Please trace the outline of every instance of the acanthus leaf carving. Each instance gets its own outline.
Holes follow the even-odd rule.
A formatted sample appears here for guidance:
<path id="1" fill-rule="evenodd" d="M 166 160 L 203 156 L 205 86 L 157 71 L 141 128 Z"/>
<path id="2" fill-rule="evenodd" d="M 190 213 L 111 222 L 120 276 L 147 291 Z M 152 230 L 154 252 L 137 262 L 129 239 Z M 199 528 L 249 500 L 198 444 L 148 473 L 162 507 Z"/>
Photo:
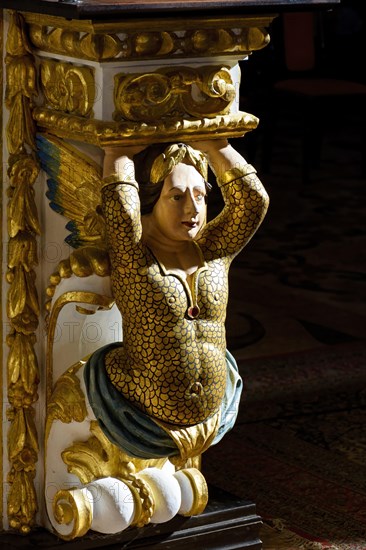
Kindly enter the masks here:
<path id="1" fill-rule="evenodd" d="M 20 59 L 7 57 L 6 61 L 7 65 L 7 84 L 5 94 L 5 102 L 8 107 L 10 106 L 14 97 L 19 93 L 31 100 L 36 94 L 36 73 L 33 60 L 29 54 Z"/>
<path id="2" fill-rule="evenodd" d="M 25 534 L 29 533 L 30 528 L 21 521 L 25 518 L 34 517 L 38 509 L 37 502 L 37 498 L 34 485 L 35 472 L 33 470 L 29 471 L 22 469 L 14 471 L 9 477 L 11 484 L 8 499 L 8 513 L 10 518 L 10 526 L 14 529 L 16 529 Z"/>
<path id="3" fill-rule="evenodd" d="M 21 231 L 30 231 L 40 235 L 40 228 L 37 210 L 34 197 L 34 190 L 26 181 L 22 182 L 16 187 L 8 204 L 8 231 L 10 237 L 14 237 Z"/>
<path id="4" fill-rule="evenodd" d="M 77 363 L 76 365 L 68 369 L 58 380 L 47 407 L 46 439 L 47 439 L 50 427 L 54 420 L 61 420 L 62 422 L 69 423 L 73 421 L 81 422 L 87 417 L 87 412 L 85 398 L 80 386 L 80 382 L 77 376 L 77 372 L 81 363 Z"/>
<path id="5" fill-rule="evenodd" d="M 15 97 L 10 108 L 9 120 L 6 129 L 8 151 L 11 155 L 25 150 L 25 145 L 28 145 L 31 149 L 35 150 L 35 125 L 32 116 L 31 109 L 28 98 L 24 96 L 21 92 L 18 92 Z"/>
<path id="6" fill-rule="evenodd" d="M 19 232 L 16 236 L 9 241 L 8 246 L 8 265 L 10 269 L 12 269 L 20 265 L 22 265 L 26 271 L 29 271 L 38 264 L 37 243 L 34 236 L 30 236 L 26 233 Z M 11 278 L 8 282 L 12 282 Z"/>
<path id="7" fill-rule="evenodd" d="M 32 51 L 28 41 L 27 34 L 26 34 L 21 15 L 16 12 L 13 12 L 10 22 L 8 34 L 8 38 L 6 44 L 6 50 L 9 55 L 15 58 L 21 58 Z"/>
<path id="8" fill-rule="evenodd" d="M 20 379 L 28 395 L 34 393 L 34 387 L 38 380 L 38 361 L 33 347 L 34 341 L 23 334 L 19 333 L 16 333 L 9 338 L 10 349 L 8 359 L 8 379 L 11 385 L 17 384 Z"/>

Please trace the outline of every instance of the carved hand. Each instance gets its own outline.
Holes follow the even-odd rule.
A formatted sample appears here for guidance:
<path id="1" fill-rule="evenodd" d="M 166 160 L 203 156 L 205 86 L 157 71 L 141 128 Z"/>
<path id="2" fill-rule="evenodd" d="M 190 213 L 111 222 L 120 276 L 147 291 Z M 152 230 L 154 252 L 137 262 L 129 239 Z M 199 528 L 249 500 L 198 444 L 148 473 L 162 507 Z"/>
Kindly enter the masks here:
<path id="1" fill-rule="evenodd" d="M 104 149 L 103 176 L 104 178 L 113 174 L 121 175 L 122 181 L 127 173 L 130 179 L 134 174 L 134 168 L 133 159 L 134 155 L 143 150 L 146 146 L 137 145 L 133 146 L 106 146 Z"/>
<path id="2" fill-rule="evenodd" d="M 216 176 L 219 177 L 225 172 L 235 167 L 242 167 L 248 164 L 241 154 L 230 145 L 227 139 L 216 139 L 201 141 L 193 141 L 189 144 L 195 148 L 201 150 L 206 156 L 210 166 Z"/>

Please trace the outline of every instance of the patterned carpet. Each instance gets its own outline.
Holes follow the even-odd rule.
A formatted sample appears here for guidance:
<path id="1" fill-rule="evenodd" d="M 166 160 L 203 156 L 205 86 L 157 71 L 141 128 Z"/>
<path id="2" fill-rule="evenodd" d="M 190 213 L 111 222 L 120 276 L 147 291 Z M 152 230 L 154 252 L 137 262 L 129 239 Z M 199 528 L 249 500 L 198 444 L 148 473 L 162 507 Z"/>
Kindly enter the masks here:
<path id="1" fill-rule="evenodd" d="M 300 144 L 297 130 L 289 120 L 284 120 L 278 135 L 270 174 L 260 174 L 270 194 L 271 206 L 265 222 L 242 255 L 235 260 L 231 276 L 231 292 L 227 326 L 229 347 L 237 359 L 246 386 L 237 424 L 223 442 L 207 452 L 204 458 L 204 472 L 210 483 L 256 502 L 258 512 L 265 520 L 263 531 L 264 550 L 299 549 L 366 550 L 366 325 L 365 294 L 366 285 L 365 218 L 366 179 L 361 172 L 360 130 L 355 119 L 345 117 L 342 127 L 335 128 L 325 137 L 320 167 L 313 172 L 311 182 L 304 187 L 300 177 Z M 246 153 L 245 139 L 239 144 Z M 260 151 L 256 162 L 260 167 Z"/>

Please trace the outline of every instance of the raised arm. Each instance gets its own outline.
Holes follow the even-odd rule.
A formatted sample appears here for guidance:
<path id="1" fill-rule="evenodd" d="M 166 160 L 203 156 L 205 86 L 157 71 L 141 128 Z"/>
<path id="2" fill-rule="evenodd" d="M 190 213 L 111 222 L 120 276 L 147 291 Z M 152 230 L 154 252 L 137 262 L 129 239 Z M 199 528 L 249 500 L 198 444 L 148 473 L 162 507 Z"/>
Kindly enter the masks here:
<path id="1" fill-rule="evenodd" d="M 138 192 L 138 185 L 135 179 L 133 157 L 142 147 L 106 147 L 103 166 L 102 201 L 102 208 L 106 223 L 108 243 L 110 247 L 112 262 L 122 265 L 128 265 L 131 261 L 131 247 L 135 247 L 140 241 L 142 232 L 140 214 L 140 204 Z"/>
<path id="2" fill-rule="evenodd" d="M 199 239 L 201 246 L 205 248 L 207 255 L 214 257 L 223 256 L 234 257 L 249 241 L 261 223 L 267 211 L 269 200 L 267 193 L 259 179 L 254 168 L 230 145 L 226 139 L 192 142 L 192 146 L 202 151 L 206 156 L 210 166 L 215 175 L 223 197 L 225 205 L 223 211 L 205 227 Z"/>

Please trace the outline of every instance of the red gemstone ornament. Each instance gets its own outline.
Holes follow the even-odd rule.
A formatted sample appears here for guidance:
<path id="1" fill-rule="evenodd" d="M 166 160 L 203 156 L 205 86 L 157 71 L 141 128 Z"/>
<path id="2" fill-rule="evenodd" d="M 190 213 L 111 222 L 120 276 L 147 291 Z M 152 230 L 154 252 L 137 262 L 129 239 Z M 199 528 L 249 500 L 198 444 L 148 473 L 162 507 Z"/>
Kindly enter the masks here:
<path id="1" fill-rule="evenodd" d="M 192 307 L 190 307 L 188 308 L 187 313 L 189 318 L 193 319 L 199 316 L 200 310 L 198 306 L 196 305 Z"/>

